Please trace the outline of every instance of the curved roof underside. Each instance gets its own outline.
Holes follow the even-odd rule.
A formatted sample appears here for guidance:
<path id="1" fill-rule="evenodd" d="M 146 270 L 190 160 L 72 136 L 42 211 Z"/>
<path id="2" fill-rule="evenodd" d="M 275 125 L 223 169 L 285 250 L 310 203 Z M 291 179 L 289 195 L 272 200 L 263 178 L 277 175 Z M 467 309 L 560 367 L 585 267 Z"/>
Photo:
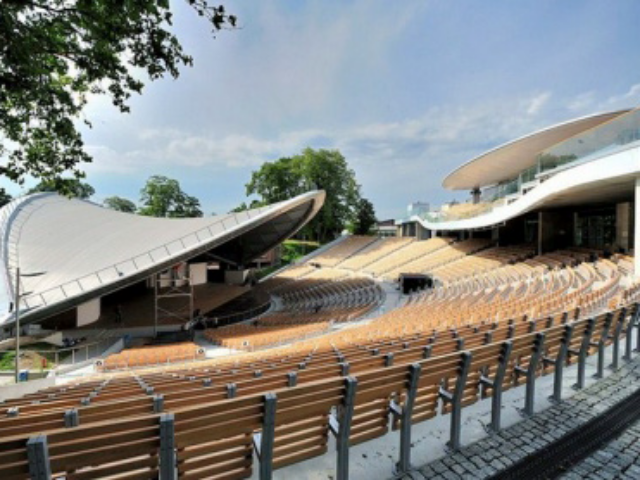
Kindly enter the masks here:
<path id="1" fill-rule="evenodd" d="M 450 173 L 443 181 L 443 187 L 454 190 L 471 189 L 492 185 L 515 178 L 522 171 L 534 165 L 538 154 L 552 146 L 585 131 L 598 126 L 630 111 L 629 109 L 587 116 L 552 126 L 507 143 L 489 151 L 471 160 Z"/>
<path id="2" fill-rule="evenodd" d="M 43 272 L 40 276 L 21 276 L 21 320 L 33 321 L 45 318 L 147 278 L 176 264 L 206 253 L 237 266 L 243 266 L 274 247 L 295 233 L 314 217 L 324 203 L 324 191 L 315 191 L 269 206 L 244 212 L 201 218 L 174 219 L 146 217 L 113 211 L 90 202 L 62 197 L 51 193 L 32 195 L 15 200 L 0 210 L 0 230 L 2 237 L 0 245 L 0 293 L 4 293 L 5 302 L 14 296 L 16 266 L 20 267 L 21 275 Z M 0 312 L 0 325 L 12 321 L 13 317 L 6 306 Z"/>

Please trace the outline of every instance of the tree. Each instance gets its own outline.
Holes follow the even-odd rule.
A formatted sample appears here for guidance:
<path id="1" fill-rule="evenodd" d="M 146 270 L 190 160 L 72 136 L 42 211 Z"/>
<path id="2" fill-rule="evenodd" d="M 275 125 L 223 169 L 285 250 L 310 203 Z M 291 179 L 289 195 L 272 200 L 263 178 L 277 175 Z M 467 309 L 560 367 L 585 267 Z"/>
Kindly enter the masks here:
<path id="1" fill-rule="evenodd" d="M 273 203 L 286 200 L 308 190 L 309 186 L 306 181 L 304 167 L 304 160 L 299 156 L 294 157 L 284 157 L 274 162 L 265 162 L 258 171 L 252 172 L 252 176 L 250 181 L 246 186 L 246 195 L 255 194 L 261 197 L 264 203 Z"/>
<path id="2" fill-rule="evenodd" d="M 253 199 L 248 205 L 244 202 L 243 202 L 238 206 L 233 209 L 228 213 L 237 213 L 253 209 L 259 208 L 265 206 L 265 204 L 259 200 Z"/>
<path id="3" fill-rule="evenodd" d="M 90 185 L 75 178 L 58 178 L 43 180 L 27 192 L 30 194 L 44 192 L 57 192 L 74 198 L 87 199 L 95 194 L 94 188 Z"/>
<path id="4" fill-rule="evenodd" d="M 179 218 L 190 217 L 202 217 L 203 213 L 200 209 L 200 203 L 198 199 L 183 192 L 178 181 L 164 176 L 155 175 L 149 178 L 141 192 L 140 208 L 139 213 L 146 216 Z"/>
<path id="5" fill-rule="evenodd" d="M 375 210 L 373 205 L 367 198 L 361 198 L 358 203 L 354 220 L 352 227 L 352 233 L 356 235 L 364 235 L 368 234 L 376 222 Z"/>
<path id="6" fill-rule="evenodd" d="M 89 95 L 107 95 L 121 112 L 129 112 L 128 99 L 135 93 L 141 94 L 144 84 L 138 72 L 144 72 L 152 82 L 168 74 L 177 79 L 181 66 L 191 66 L 194 60 L 184 52 L 176 36 L 171 32 L 172 16 L 168 0 L 123 1 L 119 0 L 3 0 L 0 4 L 0 158 L 7 157 L 0 165 L 0 174 L 21 185 L 27 175 L 44 180 L 51 180 L 68 171 L 78 178 L 84 178 L 81 163 L 91 161 L 76 123 L 81 120 L 90 127 L 90 121 L 82 116 Z M 206 0 L 187 0 L 199 16 L 204 17 L 215 32 L 236 25 L 236 17 L 227 14 L 224 7 L 209 6 Z"/>
<path id="7" fill-rule="evenodd" d="M 258 194 L 265 204 L 282 201 L 311 190 L 322 189 L 327 193 L 324 207 L 308 225 L 304 232 L 322 242 L 332 239 L 344 229 L 346 225 L 353 217 L 360 197 L 359 190 L 354 171 L 349 168 L 343 155 L 338 150 L 313 149 L 307 148 L 300 155 L 282 158 L 276 161 L 263 164 L 259 170 L 252 173 L 251 181 L 246 185 L 246 195 Z"/>
<path id="8" fill-rule="evenodd" d="M 0 208 L 9 203 L 12 199 L 11 195 L 6 192 L 4 188 L 0 188 Z"/>
<path id="9" fill-rule="evenodd" d="M 135 213 L 137 209 L 135 203 L 125 198 L 117 196 L 112 196 L 107 198 L 103 201 L 103 205 L 108 208 L 117 211 L 128 213 Z"/>

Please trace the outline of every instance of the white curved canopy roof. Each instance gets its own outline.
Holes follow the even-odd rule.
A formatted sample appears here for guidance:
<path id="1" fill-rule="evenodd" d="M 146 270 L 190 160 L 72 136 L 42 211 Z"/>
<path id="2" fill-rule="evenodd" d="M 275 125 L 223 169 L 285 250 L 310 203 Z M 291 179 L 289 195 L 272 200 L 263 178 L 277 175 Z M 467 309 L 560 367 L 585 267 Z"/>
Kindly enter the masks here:
<path id="1" fill-rule="evenodd" d="M 598 126 L 630 111 L 627 109 L 618 111 L 592 115 L 572 120 L 549 127 L 527 135 L 490 150 L 460 166 L 446 177 L 443 181 L 443 187 L 454 190 L 471 189 L 492 185 L 515 178 L 522 171 L 534 165 L 538 154 L 547 148 L 585 131 Z"/>
<path id="2" fill-rule="evenodd" d="M 175 219 L 146 217 L 113 211 L 90 202 L 63 197 L 52 193 L 37 194 L 17 199 L 0 209 L 0 302 L 4 298 L 5 306 L 0 305 L 0 325 L 14 320 L 7 305 L 15 294 L 14 285 L 17 266 L 21 274 L 21 320 L 33 321 L 47 317 L 144 279 L 176 264 L 206 252 L 232 264 L 243 265 L 266 252 L 296 232 L 315 216 L 324 203 L 324 191 L 315 191 L 269 206 L 244 212 L 200 218 Z M 38 277 L 27 275 L 42 272 Z"/>
<path id="3" fill-rule="evenodd" d="M 452 231 L 489 228 L 537 209 L 552 209 L 578 205 L 606 203 L 613 204 L 620 202 L 633 201 L 635 189 L 636 179 L 640 174 L 640 144 L 632 143 L 624 146 L 618 151 L 558 173 L 537 186 L 510 204 L 496 208 L 489 212 L 468 219 L 434 222 L 415 216 L 410 219 L 416 221 L 429 230 Z"/>

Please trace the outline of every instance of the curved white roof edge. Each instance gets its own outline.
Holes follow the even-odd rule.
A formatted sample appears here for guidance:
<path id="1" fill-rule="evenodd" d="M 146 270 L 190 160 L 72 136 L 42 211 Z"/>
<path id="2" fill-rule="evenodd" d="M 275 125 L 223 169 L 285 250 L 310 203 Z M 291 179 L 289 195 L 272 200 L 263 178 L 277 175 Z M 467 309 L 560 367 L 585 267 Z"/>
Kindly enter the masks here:
<path id="1" fill-rule="evenodd" d="M 568 199 L 586 189 L 589 196 L 594 197 L 598 194 L 615 193 L 619 186 L 628 182 L 635 182 L 635 178 L 640 176 L 640 146 L 636 145 L 620 152 L 586 163 L 558 173 L 525 194 L 509 205 L 497 208 L 488 213 L 464 220 L 437 222 L 431 222 L 414 215 L 410 220 L 417 222 L 429 230 L 442 231 L 448 231 L 478 229 L 494 226 L 546 205 L 552 206 L 553 202 L 557 202 L 561 199 Z"/>
<path id="2" fill-rule="evenodd" d="M 0 293 L 4 292 L 6 301 L 13 299 L 16 266 L 20 266 L 21 274 L 44 272 L 39 276 L 21 278 L 21 321 L 30 322 L 46 318 L 92 299 L 123 288 L 200 254 L 235 242 L 234 247 L 243 248 L 255 258 L 294 234 L 316 215 L 324 203 L 325 191 L 313 191 L 269 206 L 237 213 L 198 218 L 157 218 L 117 212 L 87 201 L 62 197 L 54 193 L 37 194 L 15 199 L 0 210 L 0 277 Z M 14 314 L 4 309 L 0 313 L 0 325 L 11 322 Z"/>
<path id="3" fill-rule="evenodd" d="M 493 170 L 499 170 L 501 173 L 500 177 L 504 176 L 504 171 L 491 165 L 496 156 L 508 148 L 516 148 L 527 142 L 539 139 L 541 143 L 534 148 L 535 155 L 548 148 L 583 132 L 612 120 L 633 110 L 634 109 L 623 109 L 614 111 L 591 114 L 555 124 L 506 142 L 479 155 L 459 166 L 443 178 L 442 187 L 449 189 L 470 189 L 495 184 L 502 180 L 497 177 L 490 181 L 476 182 L 475 180 L 471 183 L 465 181 L 464 176 L 468 174 L 468 170 L 472 167 L 481 166 Z M 518 172 L 529 167 L 533 157 L 515 158 L 509 157 L 510 162 L 516 163 Z M 559 134 L 560 138 L 554 137 L 545 142 L 545 137 L 553 133 Z M 568 134 L 562 137 L 561 130 L 576 127 Z M 580 128 L 581 124 L 585 124 L 584 128 Z"/>

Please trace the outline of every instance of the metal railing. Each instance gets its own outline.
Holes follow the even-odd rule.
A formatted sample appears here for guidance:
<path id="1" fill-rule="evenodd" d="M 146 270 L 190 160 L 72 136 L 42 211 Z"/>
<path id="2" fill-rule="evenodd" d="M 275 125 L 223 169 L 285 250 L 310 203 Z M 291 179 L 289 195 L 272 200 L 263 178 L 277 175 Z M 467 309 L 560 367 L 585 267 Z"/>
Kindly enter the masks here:
<path id="1" fill-rule="evenodd" d="M 462 215 L 450 214 L 446 211 L 428 212 L 419 217 L 433 223 L 461 220 L 474 217 L 488 213 L 504 206 L 506 203 L 499 204 L 497 201 L 510 197 L 518 198 L 526 193 L 526 191 L 562 171 L 603 158 L 640 145 L 640 109 L 635 109 L 603 124 L 571 137 L 543 151 L 537 156 L 535 164 L 510 181 L 483 189 L 482 198 L 490 202 L 484 209 L 479 209 L 468 215 Z"/>
<path id="2" fill-rule="evenodd" d="M 207 328 L 212 328 L 229 325 L 252 319 L 259 316 L 268 311 L 271 306 L 271 300 L 269 299 L 268 301 L 258 306 L 251 309 L 236 313 L 223 316 L 213 317 L 205 317 L 204 321 Z"/>

